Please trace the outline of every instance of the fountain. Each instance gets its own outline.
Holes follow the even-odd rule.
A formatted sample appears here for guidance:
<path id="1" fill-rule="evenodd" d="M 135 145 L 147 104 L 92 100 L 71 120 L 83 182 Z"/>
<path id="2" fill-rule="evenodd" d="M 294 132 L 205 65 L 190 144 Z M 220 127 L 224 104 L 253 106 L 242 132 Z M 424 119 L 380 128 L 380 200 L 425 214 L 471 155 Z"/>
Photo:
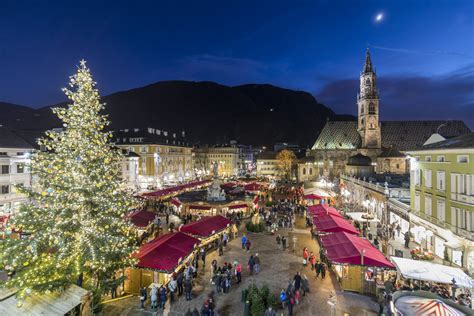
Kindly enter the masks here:
<path id="1" fill-rule="evenodd" d="M 220 201 L 225 201 L 226 199 L 225 193 L 223 189 L 221 189 L 221 182 L 218 176 L 218 166 L 217 161 L 214 165 L 213 170 L 214 175 L 212 184 L 208 187 L 207 192 L 207 201 L 211 201 L 215 202 Z"/>

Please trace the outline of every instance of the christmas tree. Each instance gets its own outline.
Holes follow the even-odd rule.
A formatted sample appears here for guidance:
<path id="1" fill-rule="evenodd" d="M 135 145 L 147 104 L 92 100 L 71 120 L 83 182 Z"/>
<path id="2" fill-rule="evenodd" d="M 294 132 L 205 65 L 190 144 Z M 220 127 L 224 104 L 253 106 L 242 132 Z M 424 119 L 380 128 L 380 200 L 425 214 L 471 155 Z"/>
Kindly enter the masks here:
<path id="1" fill-rule="evenodd" d="M 135 251 L 136 235 L 124 216 L 135 202 L 124 186 L 121 177 L 121 153 L 110 145 L 112 134 L 103 130 L 109 123 L 106 116 L 99 113 L 103 108 L 98 91 L 85 61 L 81 61 L 76 74 L 70 77 L 70 89 L 62 89 L 72 102 L 67 108 L 54 108 L 53 112 L 63 121 L 63 129 L 59 131 L 47 131 L 45 137 L 37 141 L 43 150 L 34 153 L 31 158 L 31 170 L 33 177 L 33 188 L 19 188 L 31 201 L 26 204 L 12 217 L 13 226 L 25 234 L 23 239 L 8 239 L 0 242 L 0 270 L 8 271 L 13 276 L 3 285 L 18 288 L 18 295 L 21 299 L 27 294 L 34 292 L 40 293 L 60 290 L 69 284 L 84 281 L 84 285 L 99 294 L 106 283 L 110 281 L 117 270 L 135 264 L 130 254 Z"/>

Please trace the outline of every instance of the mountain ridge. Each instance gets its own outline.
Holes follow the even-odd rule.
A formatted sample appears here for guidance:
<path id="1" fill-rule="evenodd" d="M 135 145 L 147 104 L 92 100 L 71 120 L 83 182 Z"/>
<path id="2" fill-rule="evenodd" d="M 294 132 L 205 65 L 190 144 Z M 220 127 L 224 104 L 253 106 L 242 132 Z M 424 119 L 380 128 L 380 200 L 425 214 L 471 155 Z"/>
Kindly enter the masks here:
<path id="1" fill-rule="evenodd" d="M 271 146 L 276 142 L 293 142 L 305 147 L 311 145 L 328 119 L 339 119 L 331 109 L 320 103 L 308 92 L 283 88 L 269 84 L 247 84 L 235 86 L 229 86 L 209 81 L 168 80 L 156 82 L 145 86 L 117 92 L 102 97 L 105 107 L 105 112 L 110 117 L 112 129 L 152 127 L 172 131 L 186 131 L 189 141 L 194 144 L 207 144 L 224 143 L 234 139 L 243 144 L 263 146 Z M 35 109 L 20 105 L 0 102 L 0 124 L 17 129 L 39 129 L 44 130 L 60 126 L 60 122 L 49 108 L 58 106 L 67 106 L 67 101 Z"/>

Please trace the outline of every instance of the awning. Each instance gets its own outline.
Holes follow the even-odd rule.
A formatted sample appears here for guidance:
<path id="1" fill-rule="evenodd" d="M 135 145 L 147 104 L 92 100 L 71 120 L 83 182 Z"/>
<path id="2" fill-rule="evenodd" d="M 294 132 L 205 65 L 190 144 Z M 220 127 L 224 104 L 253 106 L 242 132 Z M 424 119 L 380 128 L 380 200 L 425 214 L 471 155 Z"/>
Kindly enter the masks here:
<path id="1" fill-rule="evenodd" d="M 343 218 L 342 217 L 342 215 L 335 208 L 331 207 L 326 204 L 318 204 L 320 205 L 309 206 L 307 211 L 310 215 L 317 216 L 332 215 Z"/>
<path id="2" fill-rule="evenodd" d="M 327 258 L 334 263 L 370 266 L 375 267 L 394 268 L 394 265 L 386 259 L 384 255 L 367 240 L 345 232 L 338 233 L 321 236 L 321 241 L 323 246 L 327 252 Z"/>
<path id="3" fill-rule="evenodd" d="M 210 210 L 211 208 L 210 206 L 198 205 L 191 205 L 190 204 L 189 209 L 204 210 Z"/>
<path id="4" fill-rule="evenodd" d="M 260 196 L 256 195 L 253 200 L 253 204 L 257 204 L 259 201 L 259 197 Z"/>
<path id="5" fill-rule="evenodd" d="M 309 195 L 304 195 L 304 199 L 315 200 L 320 200 L 325 198 L 319 195 L 313 194 L 307 194 Z"/>
<path id="6" fill-rule="evenodd" d="M 474 288 L 474 283 L 473 279 L 463 272 L 461 269 L 434 263 L 426 261 L 409 259 L 403 258 L 393 257 L 391 258 L 400 274 L 405 278 L 436 282 L 437 283 L 452 284 L 453 277 L 456 281 L 456 285 L 467 288 Z"/>
<path id="7" fill-rule="evenodd" d="M 206 238 L 225 229 L 229 225 L 233 223 L 226 218 L 220 215 L 214 216 L 206 217 L 200 220 L 179 227 L 179 231 L 201 238 Z"/>
<path id="8" fill-rule="evenodd" d="M 199 244 L 199 240 L 193 237 L 180 232 L 176 232 L 163 235 L 144 245 L 139 249 L 138 253 L 134 254 L 138 261 L 137 267 L 141 268 L 157 270 L 169 273 L 173 272 L 180 263 L 180 261 L 188 257 L 192 252 L 195 246 Z"/>
<path id="9" fill-rule="evenodd" d="M 235 209 L 244 208 L 248 208 L 248 205 L 246 204 L 235 204 L 237 205 L 232 205 L 227 208 L 231 209 Z"/>
<path id="10" fill-rule="evenodd" d="M 148 226 L 148 224 L 154 220 L 157 215 L 157 214 L 154 213 L 146 210 L 140 209 L 132 212 L 127 215 L 130 219 L 133 224 L 138 227 L 144 227 Z"/>
<path id="11" fill-rule="evenodd" d="M 257 183 L 249 183 L 251 184 L 246 184 L 244 187 L 245 191 L 252 191 L 250 192 L 259 191 L 263 188 L 263 186 Z"/>
<path id="12" fill-rule="evenodd" d="M 170 203 L 171 203 L 176 206 L 178 207 L 182 205 L 183 204 L 179 201 L 180 200 L 176 198 L 172 198 L 171 200 L 170 198 Z"/>
<path id="13" fill-rule="evenodd" d="M 379 222 L 379 220 L 374 218 L 372 219 L 368 219 L 364 218 L 364 215 L 368 213 L 362 212 L 349 212 L 345 214 L 350 217 L 354 220 L 360 222 Z"/>
<path id="14" fill-rule="evenodd" d="M 147 197 L 161 197 L 174 194 L 177 194 L 184 190 L 188 189 L 192 189 L 209 183 L 212 181 L 210 180 L 199 180 L 201 181 L 196 181 L 168 188 L 162 189 L 152 192 L 150 192 L 142 194 L 142 196 Z"/>
<path id="15" fill-rule="evenodd" d="M 447 303 L 448 301 L 432 295 L 436 298 L 429 298 L 420 296 L 416 296 L 416 292 L 414 295 L 409 295 L 403 296 L 397 299 L 394 303 L 398 313 L 399 312 L 403 314 L 400 315 L 413 316 L 423 315 L 436 316 L 464 316 L 472 313 L 467 314 L 454 307 L 455 306 L 461 308 L 461 306 L 453 303 L 453 306 L 451 306 Z"/>
<path id="16" fill-rule="evenodd" d="M 358 235 L 359 231 L 353 226 L 348 222 L 341 217 L 329 214 L 329 215 L 314 216 L 313 220 L 313 224 L 315 225 L 317 231 L 324 232 L 330 232 L 334 233 L 339 232 L 346 232 L 352 234 Z"/>
<path id="17" fill-rule="evenodd" d="M 86 297 L 90 292 L 74 284 L 71 284 L 63 291 L 40 294 L 30 294 L 25 300 L 21 300 L 22 305 L 19 309 L 18 305 L 19 301 L 15 294 L 16 291 L 9 290 L 5 290 L 11 292 L 8 296 L 2 296 L 4 289 L 0 290 L 0 315 L 66 315 L 78 306 L 84 301 Z"/>

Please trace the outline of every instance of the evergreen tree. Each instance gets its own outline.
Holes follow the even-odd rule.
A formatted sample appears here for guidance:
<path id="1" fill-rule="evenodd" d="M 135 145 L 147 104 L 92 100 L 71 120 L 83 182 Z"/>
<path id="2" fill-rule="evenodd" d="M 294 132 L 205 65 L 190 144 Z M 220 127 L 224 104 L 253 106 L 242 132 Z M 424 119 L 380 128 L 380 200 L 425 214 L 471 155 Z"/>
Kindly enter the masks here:
<path id="1" fill-rule="evenodd" d="M 46 136 L 37 141 L 43 150 L 33 153 L 30 166 L 33 178 L 33 188 L 18 188 L 30 199 L 12 218 L 12 225 L 26 234 L 26 239 L 8 239 L 0 242 L 0 268 L 10 272 L 13 276 L 2 285 L 17 288 L 20 299 L 30 292 L 47 292 L 59 290 L 78 280 L 99 295 L 104 286 L 117 270 L 135 264 L 130 254 L 135 251 L 135 232 L 124 216 L 135 202 L 123 184 L 121 177 L 121 153 L 110 146 L 112 134 L 103 130 L 109 123 L 106 116 L 99 113 L 103 108 L 98 91 L 85 61 L 81 61 L 76 74 L 70 77 L 70 89 L 64 88 L 65 95 L 73 102 L 66 108 L 56 107 L 52 110 L 63 122 L 63 131 L 47 131 Z"/>

